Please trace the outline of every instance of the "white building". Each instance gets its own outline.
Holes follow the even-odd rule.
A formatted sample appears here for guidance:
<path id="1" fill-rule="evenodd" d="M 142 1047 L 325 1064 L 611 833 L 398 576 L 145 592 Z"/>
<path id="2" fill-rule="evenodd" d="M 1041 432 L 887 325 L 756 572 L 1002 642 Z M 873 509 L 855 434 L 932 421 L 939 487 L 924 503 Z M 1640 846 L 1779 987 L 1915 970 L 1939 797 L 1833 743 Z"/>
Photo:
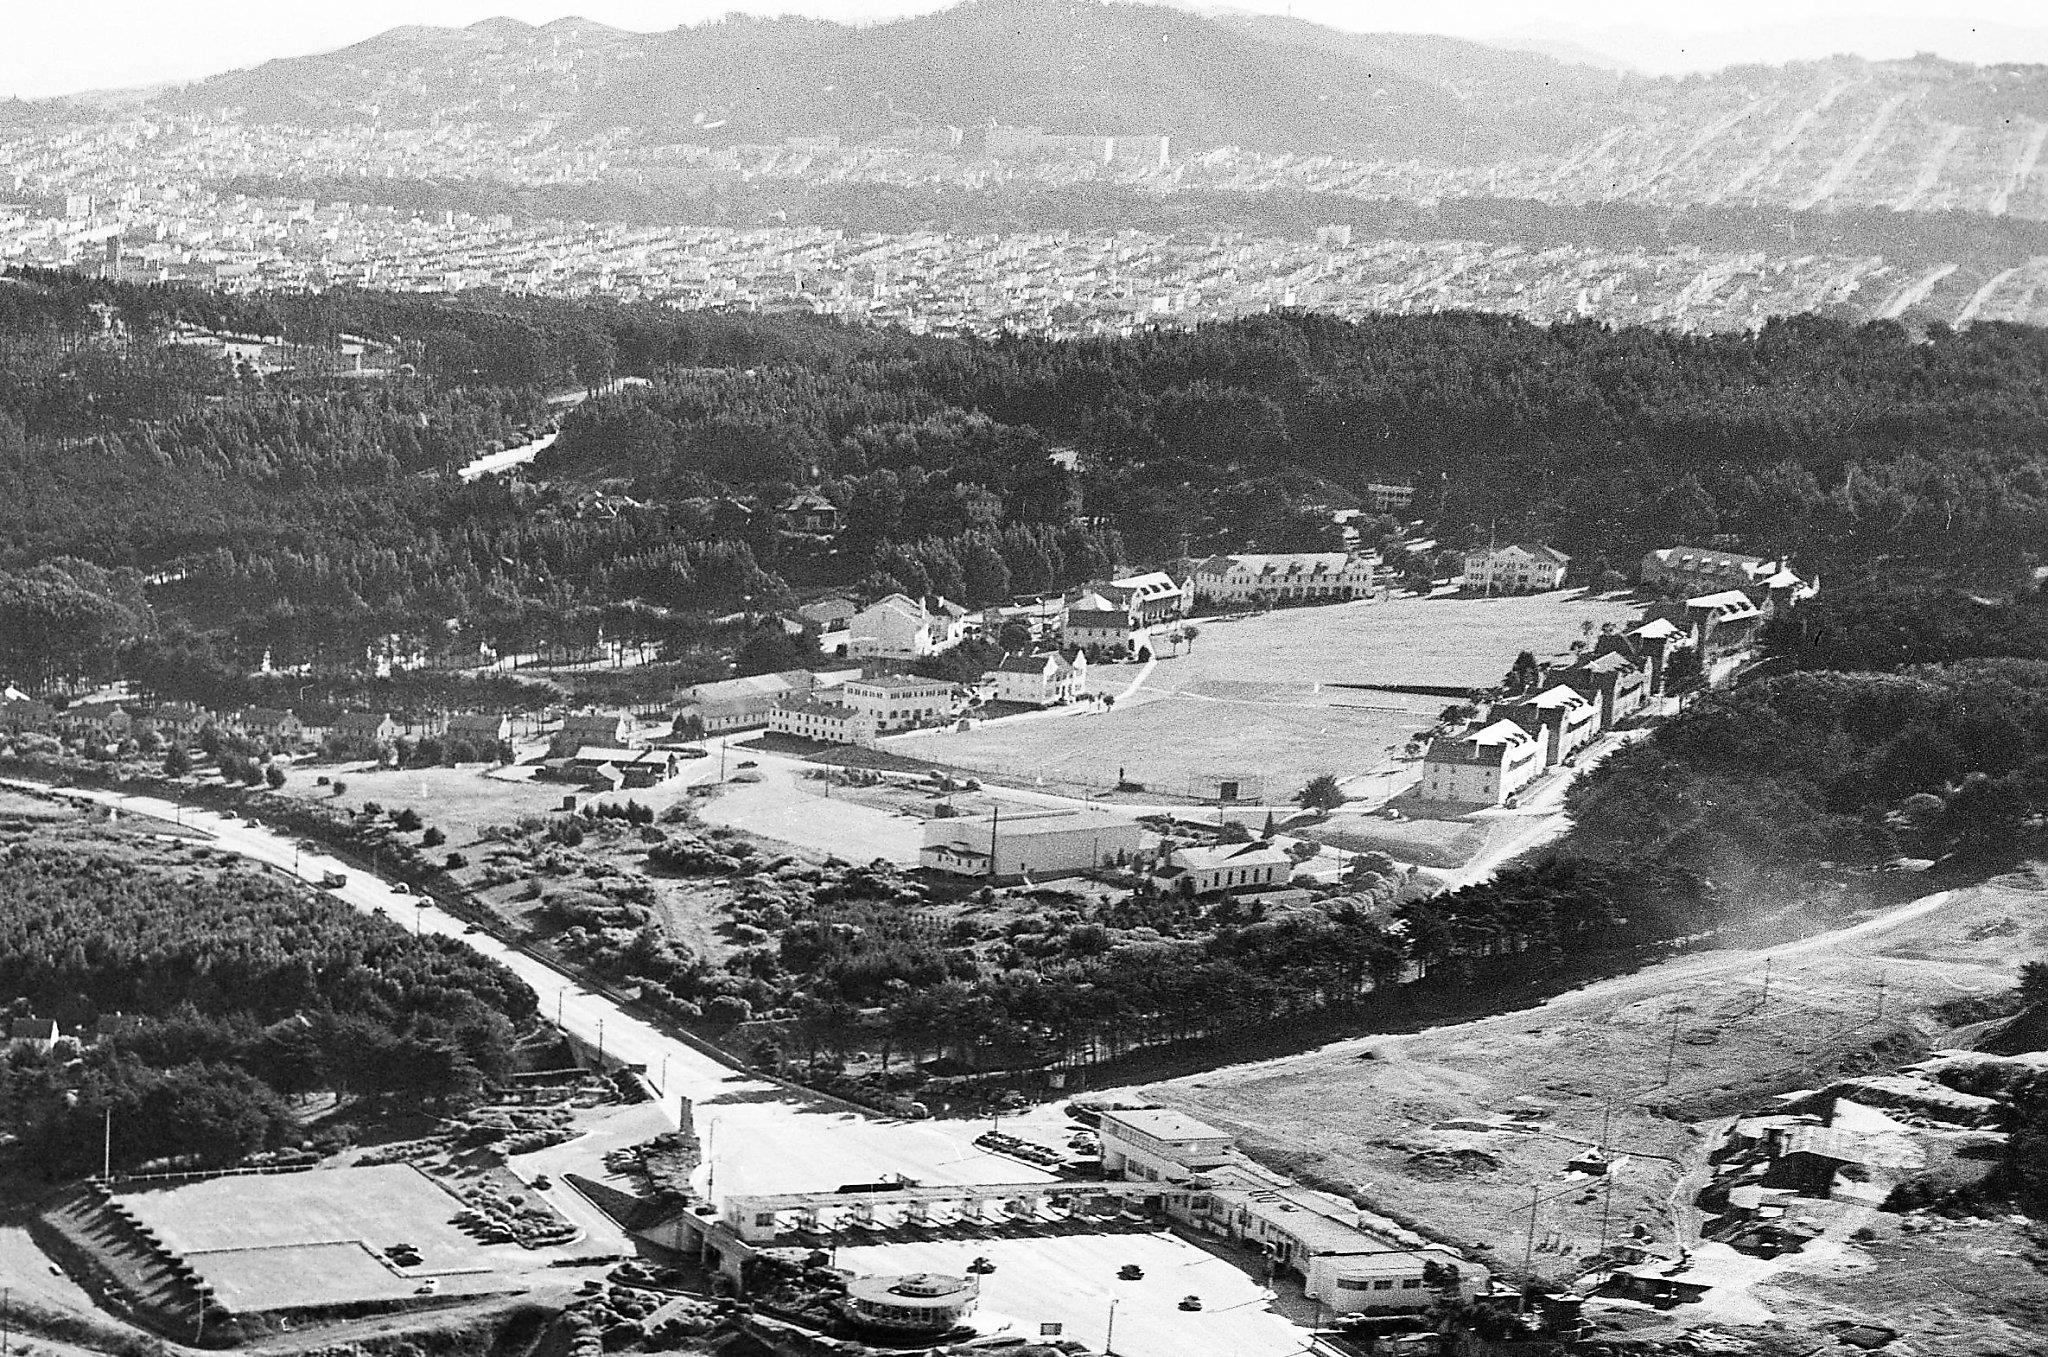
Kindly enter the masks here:
<path id="1" fill-rule="evenodd" d="M 943 652 L 960 643 L 966 632 L 967 611 L 942 599 L 933 609 L 903 594 L 891 594 L 852 616 L 847 627 L 846 654 L 856 658 L 915 659 Z"/>
<path id="2" fill-rule="evenodd" d="M 1210 557 L 1193 566 L 1193 583 L 1198 600 L 1221 604 L 1341 601 L 1375 597 L 1375 578 L 1381 562 L 1376 553 L 1306 552 L 1302 553 L 1233 554 Z"/>
<path id="3" fill-rule="evenodd" d="M 1545 740 L 1545 765 L 1555 765 L 1571 758 L 1597 738 L 1602 728 L 1600 707 L 1563 680 L 1533 697 L 1496 707 L 1496 714 L 1512 721 Z"/>
<path id="4" fill-rule="evenodd" d="M 1147 1181 L 1182 1183 L 1199 1173 L 1232 1163 L 1233 1135 L 1166 1108 L 1138 1110 L 1103 1110 L 1099 1127 L 1104 1175 Z"/>
<path id="5" fill-rule="evenodd" d="M 1174 849 L 1153 876 L 1162 888 L 1187 894 L 1202 895 L 1278 889 L 1289 884 L 1294 864 L 1285 854 L 1264 841 Z"/>
<path id="6" fill-rule="evenodd" d="M 1039 655 L 1007 656 L 995 669 L 984 676 L 984 683 L 992 684 L 995 700 L 1028 705 L 1049 706 L 1070 703 L 1085 695 L 1087 660 L 1085 654 L 1077 654 L 1071 662 L 1055 652 Z"/>
<path id="7" fill-rule="evenodd" d="M 1564 587 L 1570 557 L 1554 548 L 1538 544 L 1509 544 L 1486 550 L 1468 552 L 1465 558 L 1462 586 L 1465 590 L 1504 594 L 1546 591 Z"/>
<path id="8" fill-rule="evenodd" d="M 847 706 L 870 716 L 876 732 L 884 734 L 949 720 L 958 712 L 962 702 L 961 688 L 950 682 L 911 675 L 887 674 L 871 678 L 851 679 L 830 692 Z"/>
<path id="9" fill-rule="evenodd" d="M 1414 1247 L 1370 1228 L 1356 1207 L 1338 1197 L 1286 1182 L 1276 1182 L 1248 1166 L 1230 1164 L 1204 1174 L 1163 1197 L 1167 1214 L 1207 1233 L 1252 1246 L 1302 1279 L 1305 1292 L 1333 1313 L 1422 1313 L 1434 1304 L 1440 1292 L 1430 1282 L 1443 1280 L 1449 1267 L 1457 1268 L 1457 1293 L 1468 1299 L 1487 1289 L 1489 1271 L 1442 1247 Z"/>
<path id="10" fill-rule="evenodd" d="M 1419 793 L 1427 800 L 1496 806 L 1503 804 L 1545 769 L 1548 732 L 1533 734 L 1511 720 L 1501 719 L 1462 737 L 1432 739 L 1424 758 Z"/>
<path id="11" fill-rule="evenodd" d="M 1150 658 L 1153 650 L 1150 626 L 1128 607 L 1098 593 L 1090 592 L 1068 603 L 1061 622 L 1060 643 L 1062 647 L 1096 651 L 1101 654 L 1123 654 L 1138 658 Z"/>
<path id="12" fill-rule="evenodd" d="M 787 694 L 769 711 L 768 727 L 773 732 L 821 742 L 864 745 L 872 742 L 876 734 L 874 718 L 870 712 L 859 710 L 838 700 L 839 688 L 823 692 Z"/>
<path id="13" fill-rule="evenodd" d="M 1116 578 L 1105 584 L 1091 585 L 1088 590 L 1126 608 L 1141 624 L 1152 625 L 1185 617 L 1194 607 L 1196 592 L 1192 577 L 1177 581 L 1165 571 L 1155 571 Z"/>
<path id="14" fill-rule="evenodd" d="M 933 819 L 926 823 L 920 865 L 955 875 L 1007 879 L 1029 877 L 1035 880 L 1074 874 L 1129 860 L 1140 848 L 1143 830 L 1135 822 L 1096 808 L 1078 808 L 999 813 L 993 816 Z"/>

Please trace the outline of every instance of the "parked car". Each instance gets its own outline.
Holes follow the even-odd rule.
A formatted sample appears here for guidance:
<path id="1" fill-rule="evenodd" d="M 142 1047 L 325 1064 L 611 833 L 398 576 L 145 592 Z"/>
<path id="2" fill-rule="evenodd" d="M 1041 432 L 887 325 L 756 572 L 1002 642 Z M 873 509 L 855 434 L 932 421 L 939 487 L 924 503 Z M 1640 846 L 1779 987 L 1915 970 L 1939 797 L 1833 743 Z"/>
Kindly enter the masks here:
<path id="1" fill-rule="evenodd" d="M 1124 1264 L 1119 1271 L 1119 1279 L 1130 1281 L 1141 1280 L 1144 1274 L 1142 1267 L 1136 1264 Z"/>
<path id="2" fill-rule="evenodd" d="M 1190 1294 L 1183 1297 L 1179 1303 L 1178 1308 L 1184 1311 L 1199 1311 L 1203 1309 L 1203 1302 L 1198 1295 Z"/>

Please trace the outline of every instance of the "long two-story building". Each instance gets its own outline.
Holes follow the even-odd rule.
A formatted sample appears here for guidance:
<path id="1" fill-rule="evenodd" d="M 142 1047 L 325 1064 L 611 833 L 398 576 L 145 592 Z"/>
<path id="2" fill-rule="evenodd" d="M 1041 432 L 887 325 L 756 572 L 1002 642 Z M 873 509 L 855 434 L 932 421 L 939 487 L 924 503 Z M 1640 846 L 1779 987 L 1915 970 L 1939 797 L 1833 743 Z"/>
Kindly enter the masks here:
<path id="1" fill-rule="evenodd" d="M 1375 597 L 1380 558 L 1376 553 L 1347 553 L 1342 551 L 1219 555 L 1205 559 L 1193 566 L 1193 584 L 1198 601 L 1226 605 L 1254 603 L 1334 602 Z"/>
<path id="2" fill-rule="evenodd" d="M 1571 557 L 1551 546 L 1529 543 L 1517 543 L 1466 553 L 1461 586 L 1468 591 L 1507 594 L 1548 591 L 1564 587 Z"/>

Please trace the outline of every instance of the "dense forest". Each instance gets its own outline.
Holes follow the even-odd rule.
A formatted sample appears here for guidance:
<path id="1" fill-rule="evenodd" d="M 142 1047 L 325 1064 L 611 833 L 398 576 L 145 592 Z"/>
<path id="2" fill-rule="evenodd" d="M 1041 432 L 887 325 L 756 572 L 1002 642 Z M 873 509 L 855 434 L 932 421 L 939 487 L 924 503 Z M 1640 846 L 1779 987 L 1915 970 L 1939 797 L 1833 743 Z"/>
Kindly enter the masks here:
<path id="1" fill-rule="evenodd" d="M 1453 547 L 1493 537 L 1546 540 L 1571 553 L 1579 580 L 1618 578 L 1651 546 L 1716 539 L 1793 555 L 1832 587 L 1900 570 L 2004 588 L 2048 529 L 2048 336 L 2019 326 L 1980 325 L 1963 332 L 1801 318 L 1711 338 L 1459 314 L 1344 320 L 1293 313 L 1095 341 L 931 339 L 804 318 L 683 313 L 661 307 L 485 295 L 434 297 L 348 291 L 246 297 L 19 273 L 0 283 L 0 570 L 15 576 L 60 555 L 161 576 L 126 643 L 147 642 L 161 675 L 247 672 L 267 651 L 276 663 L 353 666 L 384 637 L 447 654 L 619 641 L 688 650 L 713 616 L 773 610 L 812 587 L 941 594 L 977 606 L 1195 552 L 1331 546 L 1331 515 L 1375 480 L 1412 480 L 1425 527 Z M 181 322 L 270 337 L 309 360 L 264 375 L 161 341 Z M 455 467 L 558 421 L 561 435 L 521 480 L 460 481 Z M 846 529 L 830 543 L 781 531 L 773 509 L 795 490 L 821 491 L 843 510 Z M 375 339 L 404 360 L 383 380 L 339 380 L 319 361 L 345 334 Z M 13 659 L 33 681 L 104 668 L 125 638 L 97 633 L 74 654 Z M 8 580 L 0 593 L 34 611 L 38 587 Z M 599 391 L 572 409 L 547 398 Z M 648 384 L 601 391 L 619 374 Z"/>
<path id="2" fill-rule="evenodd" d="M 103 1114 L 114 1112 L 113 1159 L 123 1167 L 176 1156 L 219 1165 L 297 1138 L 290 1099 L 319 1090 L 458 1103 L 508 1072 L 515 1029 L 535 1015 L 536 998 L 520 980 L 455 940 L 412 936 L 390 921 L 237 866 L 172 868 L 68 845 L 16 845 L 0 855 L 0 990 L 38 1016 L 85 1028 L 118 1013 L 136 1020 L 86 1049 L 83 1059 L 20 1053 L 0 1063 L 0 1120 L 28 1144 L 31 1160 L 57 1172 L 96 1165 Z"/>

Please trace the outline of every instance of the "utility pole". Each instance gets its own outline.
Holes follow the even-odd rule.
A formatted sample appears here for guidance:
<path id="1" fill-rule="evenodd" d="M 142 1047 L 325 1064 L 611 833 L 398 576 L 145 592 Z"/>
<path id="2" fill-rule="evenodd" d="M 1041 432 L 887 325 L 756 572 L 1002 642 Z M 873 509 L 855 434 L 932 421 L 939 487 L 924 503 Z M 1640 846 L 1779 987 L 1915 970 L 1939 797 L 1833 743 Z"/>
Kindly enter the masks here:
<path id="1" fill-rule="evenodd" d="M 1111 1297 L 1104 1351 L 1105 1357 L 1114 1357 L 1113 1349 L 1114 1319 L 1116 1311 L 1120 1298 Z"/>
<path id="2" fill-rule="evenodd" d="M 1000 802 L 991 797 L 990 862 L 989 877 L 992 886 L 997 873 L 998 829 L 1000 812 Z"/>
<path id="3" fill-rule="evenodd" d="M 1662 1084 L 1668 1086 L 1672 1081 L 1675 1068 L 1675 1057 L 1679 1031 L 1679 1016 L 1674 1014 L 1672 1020 L 1672 1026 L 1667 1048 L 1667 1057 Z"/>
<path id="4" fill-rule="evenodd" d="M 1606 1173 L 1600 1231 L 1599 1255 L 1604 1259 L 1605 1249 L 1608 1240 L 1611 1206 L 1614 1167 L 1610 1164 Z"/>
<path id="5" fill-rule="evenodd" d="M 103 1161 L 102 1176 L 103 1182 L 111 1178 L 111 1116 L 112 1108 L 110 1103 L 104 1110 L 103 1143 Z"/>
<path id="6" fill-rule="evenodd" d="M 596 1056 L 596 1061 L 599 1072 L 602 1073 L 604 1068 L 605 1017 L 600 1016 L 598 1026 L 598 1040 Z"/>
<path id="7" fill-rule="evenodd" d="M 1529 1208 L 1530 1216 L 1525 1247 L 1524 1272 L 1529 1271 L 1532 1265 L 1537 1225 L 1537 1210 L 1540 1193 L 1540 1185 L 1532 1184 Z"/>
<path id="8" fill-rule="evenodd" d="M 1876 1008 L 1874 1021 L 1883 1021 L 1888 976 L 1888 972 L 1881 971 L 1877 984 Z"/>
<path id="9" fill-rule="evenodd" d="M 1772 974 L 1772 964 L 1775 959 L 1767 954 L 1764 974 L 1761 999 L 1759 1008 L 1766 1008 L 1768 1004 Z"/>

